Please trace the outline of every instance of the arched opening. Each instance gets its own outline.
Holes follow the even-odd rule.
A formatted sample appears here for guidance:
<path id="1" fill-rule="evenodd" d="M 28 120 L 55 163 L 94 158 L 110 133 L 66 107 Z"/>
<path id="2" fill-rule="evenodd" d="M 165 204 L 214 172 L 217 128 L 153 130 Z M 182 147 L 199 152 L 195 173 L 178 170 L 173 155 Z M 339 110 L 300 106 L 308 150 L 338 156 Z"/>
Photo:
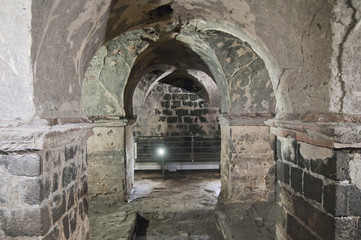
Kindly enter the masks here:
<path id="1" fill-rule="evenodd" d="M 274 139 L 268 132 L 268 127 L 264 125 L 264 121 L 275 116 L 275 100 L 271 80 L 263 60 L 256 54 L 249 44 L 230 34 L 215 30 L 193 32 L 186 28 L 175 33 L 170 32 L 159 34 L 153 30 L 134 30 L 112 40 L 100 50 L 92 62 L 85 79 L 83 93 L 84 111 L 91 115 L 95 115 L 94 122 L 98 124 L 99 131 L 90 141 L 89 150 L 94 143 L 98 145 L 108 141 L 104 137 L 109 140 L 110 145 L 108 150 L 88 154 L 89 168 L 89 196 L 98 202 L 125 200 L 131 196 L 134 175 L 134 138 L 157 136 L 173 136 L 186 134 L 204 135 L 206 128 L 202 126 L 202 120 L 206 123 L 210 110 L 215 114 L 210 118 L 217 119 L 221 113 L 220 122 L 221 128 L 212 126 L 212 136 L 221 140 L 221 176 L 222 188 L 221 195 L 223 201 L 273 201 L 274 193 Z M 112 165 L 106 165 L 102 170 L 100 158 L 110 154 L 107 158 L 114 160 L 119 152 L 126 155 L 118 160 L 118 172 L 120 166 L 122 173 L 113 178 L 103 173 Z M 123 129 L 117 136 L 125 141 L 114 146 L 113 127 Z M 184 100 L 194 94 L 195 101 L 188 103 Z M 166 166 L 167 170 L 178 166 L 172 162 Z M 119 188 L 114 189 L 115 181 L 123 183 Z M 199 109 L 191 109 L 184 104 L 191 104 Z M 191 117 L 186 115 L 192 113 L 197 114 Z M 124 151 L 118 151 L 119 147 L 123 147 Z M 132 45 L 126 45 L 131 39 Z M 193 121 L 189 124 L 183 121 Z M 147 123 L 143 127 L 140 123 Z M 96 163 L 92 166 L 93 159 Z"/>

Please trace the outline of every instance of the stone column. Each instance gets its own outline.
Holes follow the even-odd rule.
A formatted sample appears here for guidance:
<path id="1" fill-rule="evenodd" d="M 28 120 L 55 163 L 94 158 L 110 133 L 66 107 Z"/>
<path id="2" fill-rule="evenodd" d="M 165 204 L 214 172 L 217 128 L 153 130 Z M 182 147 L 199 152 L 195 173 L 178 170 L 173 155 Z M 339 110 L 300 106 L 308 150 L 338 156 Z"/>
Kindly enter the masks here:
<path id="1" fill-rule="evenodd" d="M 89 239 L 87 187 L 86 140 L 92 134 L 89 124 L 70 124 L 49 126 L 43 122 L 34 122 L 30 125 L 8 126 L 0 129 L 0 239 Z"/>
<path id="2" fill-rule="evenodd" d="M 271 128 L 271 132 L 277 136 L 277 200 L 280 211 L 276 227 L 277 239 L 359 239 L 361 235 L 361 140 L 360 134 L 361 128 L 361 117 L 334 115 L 314 115 L 296 116 L 288 115 L 267 122 Z"/>
<path id="3" fill-rule="evenodd" d="M 93 127 L 94 135 L 88 139 L 88 150 L 87 154 L 88 160 L 89 190 L 89 199 L 95 202 L 104 203 L 109 203 L 122 202 L 126 201 L 129 194 L 132 188 L 133 180 L 133 167 L 134 163 L 133 142 L 133 121 L 129 121 L 125 119 L 109 118 L 98 119 L 93 120 Z"/>
<path id="4" fill-rule="evenodd" d="M 223 114 L 220 119 L 221 131 L 221 181 L 222 185 L 221 194 L 221 198 L 225 201 L 237 202 L 244 201 L 273 201 L 274 197 L 274 190 L 275 174 L 274 167 L 275 163 L 274 158 L 274 147 L 275 137 L 269 133 L 269 127 L 264 125 L 264 121 L 272 116 L 264 115 L 249 114 L 247 115 Z"/>

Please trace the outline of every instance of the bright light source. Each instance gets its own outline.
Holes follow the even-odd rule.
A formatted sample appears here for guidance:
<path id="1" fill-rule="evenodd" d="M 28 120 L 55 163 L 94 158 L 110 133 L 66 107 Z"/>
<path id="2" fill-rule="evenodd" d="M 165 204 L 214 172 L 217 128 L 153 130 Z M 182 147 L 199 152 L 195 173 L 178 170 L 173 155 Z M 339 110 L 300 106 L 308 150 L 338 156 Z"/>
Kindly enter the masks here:
<path id="1" fill-rule="evenodd" d="M 165 153 L 165 149 L 163 148 L 158 148 L 157 153 L 158 151 L 158 155 L 163 156 Z"/>

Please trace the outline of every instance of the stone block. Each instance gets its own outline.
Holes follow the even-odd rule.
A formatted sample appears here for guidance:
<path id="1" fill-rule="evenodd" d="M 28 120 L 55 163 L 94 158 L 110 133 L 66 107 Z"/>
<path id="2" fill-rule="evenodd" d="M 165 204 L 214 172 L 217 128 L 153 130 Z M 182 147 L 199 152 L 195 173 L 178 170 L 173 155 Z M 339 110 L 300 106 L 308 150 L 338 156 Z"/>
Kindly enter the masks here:
<path id="1" fill-rule="evenodd" d="M 181 106 L 181 102 L 179 101 L 172 101 L 171 109 L 172 107 L 172 109 L 179 108 Z"/>
<path id="2" fill-rule="evenodd" d="M 287 232 L 289 236 L 290 236 L 292 240 L 306 240 L 304 239 L 311 240 L 319 240 L 319 238 L 317 237 L 308 229 L 301 223 L 295 219 L 292 215 L 288 214 L 287 215 Z"/>
<path id="3" fill-rule="evenodd" d="M 88 157 L 89 166 L 88 164 L 89 184 L 89 195 L 91 199 L 96 196 L 100 197 L 107 196 L 110 198 L 117 195 L 120 197 L 124 192 L 125 170 L 125 155 L 123 151 L 109 151 L 105 152 L 100 152 L 96 154 L 89 154 Z"/>
<path id="4" fill-rule="evenodd" d="M 52 202 L 52 213 L 53 223 L 57 222 L 66 211 L 66 198 L 64 193 L 63 191 L 63 195 L 59 194 L 55 196 Z"/>
<path id="5" fill-rule="evenodd" d="M 179 116 L 184 116 L 189 115 L 189 113 L 187 109 L 177 109 L 176 111 L 176 115 Z"/>
<path id="6" fill-rule="evenodd" d="M 158 119 L 159 122 L 165 122 L 166 121 L 166 117 L 164 116 L 160 116 Z M 159 126 L 161 126 L 160 124 Z"/>
<path id="7" fill-rule="evenodd" d="M 358 227 L 357 220 L 359 219 L 355 218 L 345 217 L 338 217 L 336 218 L 335 219 L 335 239 L 341 240 L 342 239 L 358 239 L 357 236 L 357 225 Z"/>
<path id="8" fill-rule="evenodd" d="M 18 187 L 18 191 L 20 195 L 24 202 L 30 205 L 40 204 L 42 200 L 41 195 L 41 183 L 40 179 L 36 179 L 30 178 L 29 179 L 25 179 L 20 182 Z"/>
<path id="9" fill-rule="evenodd" d="M 300 168 L 302 168 L 306 170 L 309 170 L 310 166 L 310 161 L 309 159 L 305 159 L 300 152 L 300 144 L 297 144 L 296 146 L 295 155 L 296 161 Z"/>
<path id="10" fill-rule="evenodd" d="M 173 111 L 165 109 L 163 111 L 163 115 L 170 116 L 173 114 Z"/>
<path id="11" fill-rule="evenodd" d="M 45 236 L 43 240 L 49 240 L 60 239 L 60 233 L 59 229 L 57 225 L 55 225 L 55 226 L 48 235 Z"/>
<path id="12" fill-rule="evenodd" d="M 35 176 L 39 176 L 41 173 L 41 158 L 39 155 L 35 154 L 28 154 L 26 155 L 0 155 L 0 165 L 5 165 L 6 169 L 12 174 L 18 176 L 28 176 L 30 177 Z"/>
<path id="13" fill-rule="evenodd" d="M 67 191 L 67 199 L 68 197 L 67 206 L 68 211 L 74 204 L 75 197 L 74 196 L 74 185 L 72 185 Z"/>
<path id="14" fill-rule="evenodd" d="M 322 202 L 322 190 L 323 184 L 322 180 L 313 176 L 306 172 L 304 174 L 303 188 L 305 197 L 316 201 L 320 203 Z"/>
<path id="15" fill-rule="evenodd" d="M 277 140 L 276 145 L 276 154 L 277 160 L 282 160 L 282 149 L 281 142 L 278 138 Z"/>
<path id="16" fill-rule="evenodd" d="M 76 179 L 77 175 L 77 168 L 75 164 L 76 163 L 71 163 L 71 164 L 65 167 L 64 166 L 62 177 L 62 186 L 65 187 L 70 183 Z"/>
<path id="17" fill-rule="evenodd" d="M 4 174 L 0 174 L 0 204 L 4 204 L 8 203 L 9 194 L 8 191 L 8 180 Z"/>
<path id="18" fill-rule="evenodd" d="M 54 192 L 58 190 L 59 188 L 59 177 L 58 173 L 54 173 L 53 175 L 52 192 Z"/>
<path id="19" fill-rule="evenodd" d="M 291 181 L 291 186 L 296 192 L 303 193 L 303 170 L 299 168 L 293 167 L 291 167 L 291 177 L 290 175 Z"/>
<path id="20" fill-rule="evenodd" d="M 41 209 L 41 213 L 42 225 L 43 233 L 45 233 L 49 231 L 52 226 L 51 223 L 51 219 L 49 209 L 47 205 L 43 205 Z"/>
<path id="21" fill-rule="evenodd" d="M 189 131 L 193 132 L 194 133 L 200 133 L 202 130 L 202 126 L 197 124 L 190 124 L 189 127 Z"/>
<path id="22" fill-rule="evenodd" d="M 195 101 L 199 99 L 201 99 L 201 97 L 197 94 L 190 94 L 189 97 L 190 101 Z"/>
<path id="23" fill-rule="evenodd" d="M 77 208 L 75 208 L 71 217 L 70 218 L 70 225 L 71 233 L 74 233 L 75 229 L 76 231 L 77 221 Z"/>
<path id="24" fill-rule="evenodd" d="M 165 94 L 163 97 L 164 100 L 171 100 L 172 96 L 171 98 L 171 94 Z"/>
<path id="25" fill-rule="evenodd" d="M 349 185 L 329 184 L 324 186 L 323 191 L 323 208 L 329 213 L 335 216 L 346 216 L 348 211 L 347 209 L 348 201 L 348 195 L 350 186 Z"/>
<path id="26" fill-rule="evenodd" d="M 351 186 L 349 190 L 349 214 L 353 216 L 361 216 L 361 190 L 356 187 L 357 186 Z"/>
<path id="27" fill-rule="evenodd" d="M 161 101 L 161 107 L 168 109 L 170 108 L 170 101 Z M 158 109 L 155 109 L 155 111 L 157 110 L 160 111 Z"/>
<path id="28" fill-rule="evenodd" d="M 83 208 L 83 203 L 84 202 L 80 201 L 78 207 L 79 205 L 79 214 L 82 220 L 84 220 L 85 216 Z"/>
<path id="29" fill-rule="evenodd" d="M 178 117 L 167 117 L 167 123 L 177 123 L 178 121 Z"/>
<path id="30" fill-rule="evenodd" d="M 193 123 L 193 118 L 191 117 L 183 117 L 184 123 Z"/>
<path id="31" fill-rule="evenodd" d="M 277 161 L 277 180 L 278 180 L 287 184 L 289 184 L 289 165 L 281 161 Z"/>
<path id="32" fill-rule="evenodd" d="M 199 108 L 203 108 L 207 107 L 207 103 L 204 101 L 200 101 L 199 104 Z"/>
<path id="33" fill-rule="evenodd" d="M 323 239 L 333 239 L 334 234 L 335 230 L 335 223 L 334 218 L 313 205 L 309 202 L 304 200 L 301 196 L 292 195 L 292 199 L 294 214 L 303 224 L 309 228 Z"/>
<path id="34" fill-rule="evenodd" d="M 184 106 L 193 107 L 193 102 L 187 101 L 182 101 L 182 105 Z"/>
<path id="35" fill-rule="evenodd" d="M 349 178 L 349 166 L 348 168 L 349 159 L 348 154 L 341 151 L 336 151 L 333 157 L 328 158 L 324 159 L 312 159 L 310 163 L 312 172 L 320 174 L 326 177 L 327 178 L 334 180 L 341 181 L 345 180 Z"/>
<path id="36" fill-rule="evenodd" d="M 172 96 L 172 100 L 182 100 L 183 98 L 183 94 L 173 94 Z"/>
<path id="37" fill-rule="evenodd" d="M 194 109 L 196 110 L 191 110 L 190 113 L 191 116 L 202 116 L 203 114 L 203 110 L 201 109 Z"/>
<path id="38" fill-rule="evenodd" d="M 42 224 L 43 220 L 42 215 L 42 210 L 39 206 L 35 208 L 26 208 L 11 210 L 10 213 L 5 215 L 4 220 L 2 224 L 2 228 L 5 234 L 9 237 L 33 237 L 40 236 L 48 230 L 46 225 Z"/>
<path id="39" fill-rule="evenodd" d="M 76 156 L 77 150 L 77 146 L 73 146 L 69 147 L 65 147 L 65 161 L 71 160 L 72 159 Z"/>
<path id="40" fill-rule="evenodd" d="M 62 152 L 61 154 L 59 153 L 58 152 L 57 156 L 56 156 L 52 159 L 53 161 L 53 168 L 56 168 L 60 166 L 62 162 L 61 157 Z"/>
<path id="41" fill-rule="evenodd" d="M 201 123 L 207 123 L 208 121 L 208 119 L 206 117 L 202 116 L 200 116 L 199 119 Z"/>
<path id="42" fill-rule="evenodd" d="M 68 239 L 69 239 L 70 234 L 69 223 L 68 215 L 65 215 L 62 220 L 64 234 L 67 240 Z"/>
<path id="43" fill-rule="evenodd" d="M 41 192 L 41 198 L 44 199 L 48 198 L 50 194 L 51 190 L 51 181 L 48 176 L 42 181 Z"/>
<path id="44" fill-rule="evenodd" d="M 82 180 L 81 193 L 81 195 L 79 196 L 83 197 L 87 195 L 88 191 L 88 182 L 86 178 L 83 182 Z"/>

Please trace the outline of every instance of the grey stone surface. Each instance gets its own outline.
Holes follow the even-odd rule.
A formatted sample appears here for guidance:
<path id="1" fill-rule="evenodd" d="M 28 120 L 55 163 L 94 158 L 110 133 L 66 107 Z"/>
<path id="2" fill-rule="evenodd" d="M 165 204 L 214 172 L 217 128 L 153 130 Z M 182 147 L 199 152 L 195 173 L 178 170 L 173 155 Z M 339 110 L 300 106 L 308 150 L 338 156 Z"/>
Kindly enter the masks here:
<path id="1" fill-rule="evenodd" d="M 26 236 L 30 237 L 37 236 L 41 236 L 44 232 L 44 226 L 42 225 L 41 208 L 39 207 L 34 207 L 36 208 L 18 209 L 10 211 L 10 213 L 5 215 L 3 225 L 2 223 L 2 228 L 5 234 L 10 237 L 17 237 Z"/>
<path id="2" fill-rule="evenodd" d="M 289 178 L 290 170 L 289 165 L 281 161 L 277 161 L 277 180 L 281 181 L 287 184 L 290 183 L 290 176 Z"/>
<path id="3" fill-rule="evenodd" d="M 19 184 L 18 190 L 24 202 L 30 205 L 38 205 L 40 204 L 42 200 L 41 189 L 41 183 L 40 179 L 26 179 L 22 181 Z"/>
<path id="4" fill-rule="evenodd" d="M 64 167 L 62 174 L 62 186 L 65 187 L 69 185 L 72 181 L 76 180 L 78 172 L 78 169 L 74 162 L 69 165 Z"/>
<path id="5" fill-rule="evenodd" d="M 320 203 L 322 202 L 322 194 L 323 184 L 322 180 L 313 176 L 306 172 L 305 171 L 303 180 L 304 180 L 303 184 L 304 186 L 304 193 L 305 197 L 316 201 Z"/>
<path id="6" fill-rule="evenodd" d="M 2 73 L 0 77 L 1 86 L 0 95 L 0 104 L 1 120 L 12 120 L 21 118 L 24 122 L 32 118 L 35 114 L 33 90 L 33 74 L 30 49 L 32 44 L 31 35 L 32 13 L 31 2 L 26 2 L 19 0 L 13 1 L 3 0 L 1 4 L 2 6 L 0 12 L 2 27 L 0 30 L 0 41 L 2 46 L 0 52 L 0 72 Z"/>
<path id="7" fill-rule="evenodd" d="M 323 197 L 323 206 L 325 210 L 335 216 L 346 216 L 348 213 L 348 197 L 350 189 L 349 185 L 330 184 L 324 186 Z"/>
<path id="8" fill-rule="evenodd" d="M 33 154 L 29 154 L 27 155 L 0 155 L 0 165 L 5 165 L 7 170 L 12 174 L 14 175 L 23 176 L 39 176 L 41 173 L 41 159 L 39 155 Z"/>

